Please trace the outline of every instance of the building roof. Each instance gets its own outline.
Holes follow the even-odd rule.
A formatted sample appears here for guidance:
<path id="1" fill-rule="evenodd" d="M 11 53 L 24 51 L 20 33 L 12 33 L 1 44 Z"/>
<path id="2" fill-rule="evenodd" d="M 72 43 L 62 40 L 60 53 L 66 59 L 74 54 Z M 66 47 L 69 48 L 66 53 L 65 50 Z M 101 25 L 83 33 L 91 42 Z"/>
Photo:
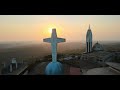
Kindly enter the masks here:
<path id="1" fill-rule="evenodd" d="M 102 57 L 108 56 L 112 54 L 114 54 L 109 52 L 103 51 L 98 51 L 100 52 L 95 52 L 84 54 L 82 56 L 95 57 L 104 58 Z"/>
<path id="2" fill-rule="evenodd" d="M 92 49 L 94 50 L 92 51 L 103 51 L 104 49 L 102 45 L 97 42 L 98 43 L 95 43 Z"/>
<path id="3" fill-rule="evenodd" d="M 107 66 L 108 64 L 109 66 L 117 69 L 120 70 L 120 63 L 110 62 L 106 62 Z"/>
<path id="4" fill-rule="evenodd" d="M 70 67 L 70 75 L 80 75 L 81 73 L 80 72 L 80 68 L 72 67 Z"/>
<path id="5" fill-rule="evenodd" d="M 12 58 L 11 64 L 12 63 L 17 63 L 16 58 Z"/>
<path id="6" fill-rule="evenodd" d="M 100 68 L 96 68 L 88 70 L 85 74 L 84 72 L 84 75 L 120 75 L 120 73 L 117 72 L 108 67 L 104 67 Z"/>

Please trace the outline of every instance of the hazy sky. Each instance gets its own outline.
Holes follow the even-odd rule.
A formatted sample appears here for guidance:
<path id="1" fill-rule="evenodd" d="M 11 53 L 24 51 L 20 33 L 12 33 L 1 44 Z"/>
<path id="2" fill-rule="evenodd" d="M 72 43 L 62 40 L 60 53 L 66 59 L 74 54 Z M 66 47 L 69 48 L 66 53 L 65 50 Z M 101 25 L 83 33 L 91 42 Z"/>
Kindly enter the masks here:
<path id="1" fill-rule="evenodd" d="M 89 24 L 91 25 L 91 29 L 93 34 L 93 40 L 101 41 L 105 40 L 104 41 L 108 40 L 109 41 L 120 41 L 120 15 L 0 15 L 0 41 L 34 41 L 41 42 L 43 38 L 51 37 L 50 36 L 50 34 L 49 29 L 55 27 L 58 33 L 58 37 L 66 38 L 67 41 L 85 41 L 86 35 L 87 29 L 88 31 Z"/>

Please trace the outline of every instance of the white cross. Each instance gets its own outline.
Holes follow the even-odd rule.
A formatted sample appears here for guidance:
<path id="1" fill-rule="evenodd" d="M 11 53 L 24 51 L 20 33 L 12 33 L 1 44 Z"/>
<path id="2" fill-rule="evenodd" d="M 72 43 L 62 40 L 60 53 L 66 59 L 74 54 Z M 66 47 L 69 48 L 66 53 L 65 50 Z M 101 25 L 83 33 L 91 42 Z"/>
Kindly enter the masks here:
<path id="1" fill-rule="evenodd" d="M 52 31 L 51 38 L 47 38 L 43 39 L 43 42 L 46 42 L 51 43 L 52 51 L 52 62 L 56 62 L 57 60 L 57 43 L 64 42 L 65 42 L 65 39 L 63 38 L 58 38 L 57 35 L 55 27 L 53 30 L 52 28 Z"/>

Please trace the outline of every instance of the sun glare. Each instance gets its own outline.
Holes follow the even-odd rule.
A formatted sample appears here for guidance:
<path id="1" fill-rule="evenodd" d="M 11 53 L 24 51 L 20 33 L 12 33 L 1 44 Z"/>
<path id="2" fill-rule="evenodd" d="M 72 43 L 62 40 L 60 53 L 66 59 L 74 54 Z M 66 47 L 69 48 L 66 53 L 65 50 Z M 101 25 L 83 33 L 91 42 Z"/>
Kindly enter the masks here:
<path id="1" fill-rule="evenodd" d="M 48 31 L 51 35 L 52 32 L 52 28 L 49 28 Z"/>
<path id="2" fill-rule="evenodd" d="M 53 24 L 49 24 L 51 25 L 48 25 L 45 32 L 47 36 L 48 35 L 51 36 L 52 30 L 54 28 L 56 28 L 57 35 L 60 36 L 61 34 L 61 30 L 63 29 L 59 26 Z"/>

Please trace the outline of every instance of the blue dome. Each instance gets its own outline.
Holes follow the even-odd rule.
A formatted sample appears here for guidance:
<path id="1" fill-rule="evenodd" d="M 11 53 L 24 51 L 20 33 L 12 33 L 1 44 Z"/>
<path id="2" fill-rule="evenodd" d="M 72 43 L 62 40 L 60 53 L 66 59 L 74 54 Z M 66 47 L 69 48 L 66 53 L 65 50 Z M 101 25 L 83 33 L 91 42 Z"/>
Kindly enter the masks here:
<path id="1" fill-rule="evenodd" d="M 63 65 L 59 62 L 51 62 L 46 66 L 45 73 L 47 75 L 63 75 Z"/>

